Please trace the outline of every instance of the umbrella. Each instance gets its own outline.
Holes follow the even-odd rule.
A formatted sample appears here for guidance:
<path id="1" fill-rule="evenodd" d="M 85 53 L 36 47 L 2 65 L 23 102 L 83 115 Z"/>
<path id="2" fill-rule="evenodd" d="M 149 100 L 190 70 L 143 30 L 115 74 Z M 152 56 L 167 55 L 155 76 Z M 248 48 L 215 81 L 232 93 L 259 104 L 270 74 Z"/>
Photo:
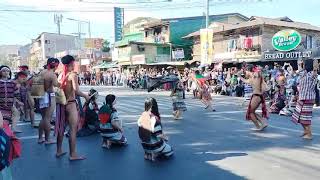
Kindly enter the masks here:
<path id="1" fill-rule="evenodd" d="M 167 75 L 169 76 L 165 76 L 154 78 L 150 78 L 150 82 L 152 85 L 148 88 L 148 92 L 150 92 L 157 88 L 163 84 L 171 82 L 175 83 L 175 82 L 179 81 L 179 78 L 175 75 Z"/>

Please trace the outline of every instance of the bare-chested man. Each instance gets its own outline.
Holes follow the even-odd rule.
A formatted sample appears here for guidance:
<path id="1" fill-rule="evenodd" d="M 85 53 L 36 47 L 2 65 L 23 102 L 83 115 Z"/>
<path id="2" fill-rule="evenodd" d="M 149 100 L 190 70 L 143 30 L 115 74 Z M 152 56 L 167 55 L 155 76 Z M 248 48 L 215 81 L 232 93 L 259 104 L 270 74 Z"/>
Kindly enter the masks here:
<path id="1" fill-rule="evenodd" d="M 246 83 L 251 85 L 253 89 L 253 93 L 249 104 L 246 116 L 246 119 L 252 121 L 258 130 L 262 131 L 263 130 L 268 126 L 266 122 L 262 119 L 264 118 L 268 118 L 268 114 L 265 101 L 264 95 L 265 89 L 266 91 L 267 86 L 262 76 L 261 70 L 257 67 L 255 67 L 250 71 L 246 71 L 247 77 L 250 79 L 246 79 L 240 76 L 241 80 Z M 262 116 L 256 113 L 257 108 L 261 105 L 259 104 L 262 104 Z"/>
<path id="2" fill-rule="evenodd" d="M 39 133 L 38 142 L 39 144 L 44 143 L 48 145 L 48 144 L 52 144 L 57 143 L 53 140 L 50 140 L 50 134 L 51 126 L 50 122 L 52 118 L 52 116 L 56 108 L 56 104 L 54 88 L 58 86 L 58 83 L 56 74 L 54 73 L 57 68 L 59 64 L 59 60 L 54 58 L 49 58 L 47 62 L 47 69 L 43 70 L 40 75 L 43 76 L 44 80 L 44 84 L 45 96 L 39 100 L 39 102 L 41 110 L 42 119 L 39 125 Z M 45 135 L 45 139 L 43 139 L 43 132 Z"/>
<path id="3" fill-rule="evenodd" d="M 73 57 L 69 55 L 65 55 L 61 60 L 64 66 L 64 71 L 63 71 L 60 83 L 61 83 L 61 87 L 64 91 L 66 97 L 67 103 L 66 105 L 57 105 L 57 115 L 56 126 L 55 131 L 57 135 L 57 148 L 56 157 L 58 158 L 62 156 L 67 153 L 62 151 L 62 145 L 65 128 L 65 124 L 68 123 L 70 128 L 69 145 L 70 156 L 69 159 L 70 161 L 77 160 L 81 160 L 85 159 L 85 157 L 77 155 L 76 150 L 76 137 L 78 122 L 80 117 L 77 103 L 76 99 L 76 95 L 83 97 L 87 100 L 89 100 L 89 96 L 85 94 L 79 90 L 78 77 L 74 70 L 74 63 L 75 61 Z"/>

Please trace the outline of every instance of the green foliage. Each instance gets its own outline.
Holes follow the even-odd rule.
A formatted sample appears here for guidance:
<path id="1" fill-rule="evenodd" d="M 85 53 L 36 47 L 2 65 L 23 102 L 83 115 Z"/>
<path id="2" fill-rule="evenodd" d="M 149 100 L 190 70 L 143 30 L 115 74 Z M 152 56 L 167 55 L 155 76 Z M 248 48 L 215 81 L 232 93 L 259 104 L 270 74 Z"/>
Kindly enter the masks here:
<path id="1" fill-rule="evenodd" d="M 109 52 L 110 50 L 110 42 L 107 40 L 106 39 L 103 43 L 102 51 L 105 52 Z"/>
<path id="2" fill-rule="evenodd" d="M 11 61 L 10 61 L 4 57 L 0 57 L 0 65 L 5 65 L 11 67 L 12 65 Z"/>

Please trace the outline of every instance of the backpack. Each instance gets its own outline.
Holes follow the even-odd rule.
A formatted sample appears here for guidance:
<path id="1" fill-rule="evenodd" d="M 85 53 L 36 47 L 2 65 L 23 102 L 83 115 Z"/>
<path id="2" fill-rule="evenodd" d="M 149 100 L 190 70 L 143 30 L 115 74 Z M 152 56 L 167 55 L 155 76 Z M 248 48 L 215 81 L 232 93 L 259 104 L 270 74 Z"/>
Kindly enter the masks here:
<path id="1" fill-rule="evenodd" d="M 98 114 L 101 125 L 102 124 L 110 123 L 111 113 L 112 115 L 112 110 L 109 106 L 109 105 L 104 104 L 99 110 L 99 114 Z"/>
<path id="2" fill-rule="evenodd" d="M 44 96 L 45 94 L 44 83 L 44 79 L 41 72 L 37 74 L 36 74 L 32 77 L 31 94 L 34 98 L 39 98 Z"/>

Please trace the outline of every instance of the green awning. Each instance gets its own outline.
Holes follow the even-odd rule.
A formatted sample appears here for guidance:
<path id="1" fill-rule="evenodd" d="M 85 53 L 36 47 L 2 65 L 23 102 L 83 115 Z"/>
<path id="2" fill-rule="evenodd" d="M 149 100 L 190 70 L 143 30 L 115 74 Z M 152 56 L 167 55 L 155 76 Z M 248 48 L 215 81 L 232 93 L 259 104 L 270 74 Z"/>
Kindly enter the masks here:
<path id="1" fill-rule="evenodd" d="M 104 69 L 113 68 L 117 68 L 118 67 L 118 63 L 116 62 L 104 62 L 98 65 L 93 67 L 93 69 Z"/>

